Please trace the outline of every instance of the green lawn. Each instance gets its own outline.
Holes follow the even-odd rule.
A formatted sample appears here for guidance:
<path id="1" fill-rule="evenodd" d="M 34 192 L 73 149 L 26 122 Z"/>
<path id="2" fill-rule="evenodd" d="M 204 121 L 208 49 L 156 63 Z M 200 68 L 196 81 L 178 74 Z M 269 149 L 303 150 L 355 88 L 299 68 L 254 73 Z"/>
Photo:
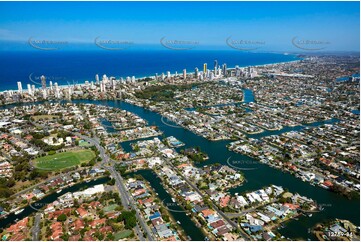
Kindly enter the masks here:
<path id="1" fill-rule="evenodd" d="M 60 153 L 59 153 L 38 158 L 35 161 L 35 167 L 40 168 L 38 169 L 53 170 L 59 170 L 70 167 L 78 165 L 84 162 L 88 162 L 94 158 L 95 158 L 95 153 L 91 150 L 73 150 L 75 151 L 71 151 Z"/>
<path id="2" fill-rule="evenodd" d="M 114 209 L 119 205 L 117 204 L 114 204 L 107 206 L 103 208 L 103 211 L 107 213 L 108 212 L 116 210 Z"/>
<path id="3" fill-rule="evenodd" d="M 119 232 L 115 234 L 114 235 L 115 241 L 117 241 L 121 239 L 125 238 L 131 235 L 132 231 L 130 230 L 125 230 L 120 232 Z"/>
<path id="4" fill-rule="evenodd" d="M 89 147 L 93 146 L 93 145 L 86 141 L 82 140 L 80 141 L 79 142 L 79 146 L 82 147 Z"/>

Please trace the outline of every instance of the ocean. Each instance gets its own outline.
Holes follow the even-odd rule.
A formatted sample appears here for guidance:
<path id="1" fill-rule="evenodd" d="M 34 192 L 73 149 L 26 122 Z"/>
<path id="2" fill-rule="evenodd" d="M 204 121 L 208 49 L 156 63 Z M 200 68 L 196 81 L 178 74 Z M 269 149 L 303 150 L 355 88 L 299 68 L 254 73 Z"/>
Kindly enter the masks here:
<path id="1" fill-rule="evenodd" d="M 39 83 L 41 74 L 47 77 L 47 81 L 58 82 L 59 85 L 63 85 L 95 80 L 95 75 L 99 73 L 100 79 L 104 73 L 108 76 L 113 76 L 117 78 L 131 76 L 139 77 L 159 75 L 168 71 L 174 74 L 176 70 L 180 75 L 185 68 L 189 72 L 193 72 L 196 66 L 199 70 L 203 70 L 203 64 L 208 63 L 208 69 L 214 69 L 214 60 L 217 60 L 219 65 L 227 62 L 227 67 L 233 67 L 238 64 L 241 67 L 292 61 L 300 59 L 293 55 L 289 55 L 270 53 L 253 53 L 236 50 L 218 50 L 214 51 L 198 50 L 187 50 L 183 51 L 171 50 L 131 50 L 111 51 L 107 50 L 91 51 L 44 51 L 40 50 L 34 51 L 2 51 L 0 55 L 1 68 L 0 75 L 0 90 L 17 90 L 17 82 L 21 81 L 24 90 L 27 84 Z"/>

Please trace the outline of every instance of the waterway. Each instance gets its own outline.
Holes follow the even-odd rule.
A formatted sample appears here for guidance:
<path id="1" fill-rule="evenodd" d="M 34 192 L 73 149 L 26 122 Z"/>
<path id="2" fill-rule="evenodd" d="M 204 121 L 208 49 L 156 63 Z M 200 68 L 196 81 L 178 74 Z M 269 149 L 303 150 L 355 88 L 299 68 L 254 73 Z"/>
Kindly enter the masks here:
<path id="1" fill-rule="evenodd" d="M 24 211 L 16 215 L 13 213 L 8 215 L 8 217 L 4 219 L 0 219 L 0 228 L 5 228 L 9 226 L 16 220 L 20 220 L 32 214 L 33 213 L 38 211 L 45 206 L 55 201 L 61 196 L 66 193 L 79 191 L 83 189 L 91 187 L 96 185 L 103 184 L 109 181 L 111 179 L 108 177 L 103 177 L 97 179 L 86 182 L 85 181 L 74 185 L 70 187 L 65 188 L 59 193 L 54 192 L 54 193 L 48 195 L 37 201 L 32 203 L 26 207 L 25 206 Z"/>
<path id="2" fill-rule="evenodd" d="M 205 236 L 199 227 L 198 228 L 186 213 L 177 203 L 172 201 L 172 197 L 165 189 L 162 184 L 161 180 L 153 171 L 149 170 L 140 170 L 130 174 L 139 174 L 147 180 L 158 195 L 157 195 L 174 218 L 176 221 L 180 221 L 182 227 L 187 235 L 191 237 L 192 240 L 203 241 Z"/>
<path id="3" fill-rule="evenodd" d="M 148 121 L 149 124 L 157 125 L 161 131 L 163 131 L 165 136 L 173 136 L 186 144 L 182 149 L 198 146 L 209 155 L 209 159 L 204 162 L 197 164 L 199 167 L 216 163 L 226 164 L 228 158 L 234 163 L 243 163 L 245 168 L 257 168 L 243 171 L 248 182 L 241 186 L 231 190 L 230 193 L 241 193 L 258 189 L 273 184 L 282 186 L 291 192 L 300 194 L 311 198 L 315 200 L 324 207 L 323 211 L 315 214 L 311 217 L 302 217 L 297 221 L 290 221 L 284 229 L 279 230 L 285 237 L 294 238 L 313 239 L 314 237 L 307 232 L 317 223 L 329 219 L 337 218 L 349 220 L 358 226 L 360 223 L 360 218 L 359 199 L 354 200 L 350 200 L 340 195 L 331 192 L 319 187 L 311 185 L 289 174 L 260 163 L 256 160 L 247 156 L 229 151 L 226 146 L 230 141 L 210 141 L 189 131 L 177 125 L 176 123 L 168 121 L 172 126 L 165 125 L 161 120 L 161 115 L 157 113 L 122 101 L 112 100 L 97 101 L 81 100 L 74 100 L 73 103 L 90 103 L 120 108 L 134 113 Z M 265 131 L 262 136 L 276 134 L 271 131 Z M 327 123 L 337 122 L 336 119 Z M 290 132 L 293 128 L 287 129 Z"/>

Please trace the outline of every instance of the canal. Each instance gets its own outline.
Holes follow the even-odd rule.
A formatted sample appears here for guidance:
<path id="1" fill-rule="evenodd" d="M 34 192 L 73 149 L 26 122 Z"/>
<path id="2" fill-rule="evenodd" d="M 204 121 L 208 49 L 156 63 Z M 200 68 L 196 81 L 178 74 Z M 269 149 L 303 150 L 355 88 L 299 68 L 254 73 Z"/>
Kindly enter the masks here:
<path id="1" fill-rule="evenodd" d="M 167 192 L 163 186 L 160 178 L 151 170 L 140 170 L 128 175 L 136 174 L 140 175 L 148 181 L 157 194 L 157 195 L 164 205 L 164 206 L 170 213 L 176 221 L 180 221 L 182 227 L 187 235 L 193 240 L 199 241 L 203 241 L 205 237 L 203 233 L 200 228 L 198 228 L 186 213 L 177 203 L 172 201 L 171 195 Z"/>
<path id="2" fill-rule="evenodd" d="M 293 238 L 301 238 L 305 239 L 314 237 L 307 232 L 317 223 L 329 219 L 337 218 L 349 220 L 358 226 L 360 223 L 359 199 L 350 200 L 340 195 L 331 192 L 319 187 L 311 185 L 289 174 L 260 163 L 256 160 L 247 156 L 229 151 L 226 146 L 230 141 L 210 141 L 189 131 L 177 125 L 176 123 L 168 121 L 172 126 L 165 125 L 161 120 L 161 115 L 157 113 L 122 101 L 114 100 L 95 101 L 91 100 L 74 100 L 73 103 L 90 103 L 120 108 L 134 113 L 146 120 L 149 124 L 156 125 L 163 131 L 165 136 L 173 136 L 186 144 L 183 148 L 199 146 L 201 150 L 207 153 L 209 157 L 207 161 L 197 164 L 198 167 L 215 163 L 227 164 L 227 160 L 231 160 L 234 163 L 244 163 L 246 168 L 255 168 L 255 169 L 243 171 L 248 182 L 241 186 L 231 190 L 232 193 L 240 193 L 257 189 L 273 184 L 282 186 L 291 192 L 300 194 L 311 198 L 315 200 L 324 207 L 323 211 L 315 214 L 311 217 L 301 217 L 297 222 L 296 220 L 289 222 L 285 228 L 279 231 L 286 237 Z M 272 131 L 265 131 L 262 136 L 274 134 Z M 293 128 L 287 128 L 290 132 Z"/>
<path id="3" fill-rule="evenodd" d="M 109 181 L 111 179 L 108 177 L 103 177 L 97 179 L 86 182 L 85 181 L 74 185 L 70 187 L 65 188 L 59 193 L 54 192 L 54 193 L 48 195 L 37 201 L 32 203 L 26 207 L 25 206 L 24 211 L 23 211 L 17 215 L 13 213 L 8 215 L 8 217 L 4 219 L 0 219 L 0 229 L 5 228 L 11 225 L 16 220 L 20 220 L 43 208 L 45 206 L 57 200 L 58 198 L 66 193 L 71 192 L 71 193 L 85 189 L 96 185 L 103 184 Z"/>

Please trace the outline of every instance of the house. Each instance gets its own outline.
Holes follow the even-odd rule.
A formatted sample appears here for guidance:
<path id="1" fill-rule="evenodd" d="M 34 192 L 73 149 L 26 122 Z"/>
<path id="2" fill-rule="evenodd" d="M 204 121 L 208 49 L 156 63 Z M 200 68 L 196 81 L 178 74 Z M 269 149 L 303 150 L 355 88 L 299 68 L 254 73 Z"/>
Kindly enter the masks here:
<path id="1" fill-rule="evenodd" d="M 52 235 L 49 237 L 53 240 L 57 240 L 63 235 L 62 224 L 61 222 L 55 222 L 51 225 Z"/>
<path id="2" fill-rule="evenodd" d="M 85 228 L 85 225 L 82 219 L 78 219 L 73 222 L 75 223 L 72 223 L 72 226 L 73 230 L 78 231 Z"/>
<path id="3" fill-rule="evenodd" d="M 160 217 L 155 218 L 151 219 L 151 224 L 152 222 L 153 226 L 157 226 L 158 225 L 163 224 L 163 219 Z"/>
<path id="4" fill-rule="evenodd" d="M 257 214 L 260 218 L 260 219 L 266 223 L 269 223 L 271 220 L 269 217 L 260 212 L 257 212 Z"/>
<path id="5" fill-rule="evenodd" d="M 210 226 L 213 228 L 217 228 L 225 225 L 224 221 L 221 219 L 218 220 L 214 222 L 210 223 Z"/>
<path id="6" fill-rule="evenodd" d="M 88 216 L 88 213 L 84 208 L 80 207 L 77 209 L 76 210 L 77 214 L 82 218 L 84 218 Z"/>
<path id="7" fill-rule="evenodd" d="M 21 231 L 22 230 L 27 227 L 27 222 L 28 224 L 29 219 L 30 218 L 26 217 L 25 218 L 19 221 L 15 224 L 11 225 L 6 231 L 8 232 L 6 233 L 17 233 Z"/>
<path id="8" fill-rule="evenodd" d="M 230 196 L 228 195 L 224 196 L 226 197 L 220 198 L 220 207 L 222 207 L 222 208 L 227 206 L 230 200 Z"/>
<path id="9" fill-rule="evenodd" d="M 159 212 L 155 212 L 153 215 L 149 216 L 149 220 L 151 220 L 161 217 L 160 213 Z"/>
<path id="10" fill-rule="evenodd" d="M 210 215 L 214 215 L 215 213 L 213 210 L 209 209 L 205 209 L 201 211 L 202 214 L 204 218 L 206 218 L 210 216 Z"/>
<path id="11" fill-rule="evenodd" d="M 107 219 L 104 218 L 100 219 L 96 219 L 90 222 L 89 224 L 91 228 L 94 228 L 102 226 L 105 224 L 106 220 Z"/>
<path id="12" fill-rule="evenodd" d="M 335 224 L 330 227 L 330 231 L 334 232 L 336 234 L 344 234 L 348 231 L 342 227 L 338 224 L 337 223 Z"/>

